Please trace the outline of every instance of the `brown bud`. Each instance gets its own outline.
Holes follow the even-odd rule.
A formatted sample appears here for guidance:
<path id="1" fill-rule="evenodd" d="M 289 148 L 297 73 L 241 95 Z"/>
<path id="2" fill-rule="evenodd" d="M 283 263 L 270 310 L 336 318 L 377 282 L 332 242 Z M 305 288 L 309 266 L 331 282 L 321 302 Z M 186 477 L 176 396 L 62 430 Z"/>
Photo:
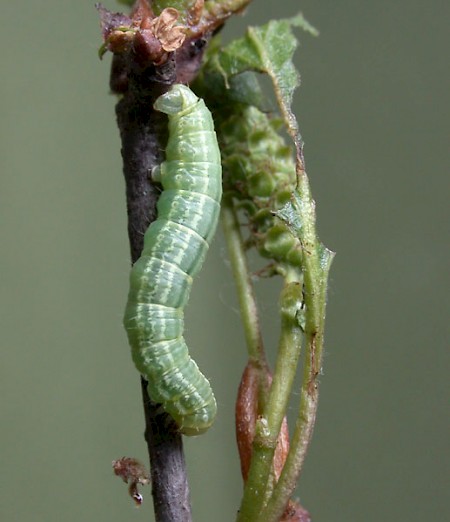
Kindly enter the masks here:
<path id="1" fill-rule="evenodd" d="M 178 11 L 173 8 L 165 8 L 158 17 L 151 21 L 151 28 L 155 36 L 159 41 L 163 49 L 167 52 L 171 52 L 181 47 L 186 37 L 184 27 L 175 25 L 178 19 L 179 15 Z"/>
<path id="2" fill-rule="evenodd" d="M 159 63 L 163 61 L 161 57 L 167 56 L 158 39 L 154 35 L 151 29 L 146 29 L 136 32 L 134 37 L 133 44 L 134 58 L 138 64 L 140 64 L 143 68 L 147 66 L 151 63 Z"/>
<path id="3" fill-rule="evenodd" d="M 157 18 L 146 0 L 139 0 L 132 11 L 131 18 L 120 13 L 112 13 L 99 4 L 96 4 L 100 14 L 104 43 L 99 52 L 101 56 L 108 50 L 117 55 L 127 53 L 132 50 L 132 56 L 142 69 L 152 64 L 159 65 L 168 60 L 168 54 L 180 48 L 185 40 L 186 30 L 185 26 L 176 25 L 179 17 L 178 11 L 173 8 L 165 8 Z"/>

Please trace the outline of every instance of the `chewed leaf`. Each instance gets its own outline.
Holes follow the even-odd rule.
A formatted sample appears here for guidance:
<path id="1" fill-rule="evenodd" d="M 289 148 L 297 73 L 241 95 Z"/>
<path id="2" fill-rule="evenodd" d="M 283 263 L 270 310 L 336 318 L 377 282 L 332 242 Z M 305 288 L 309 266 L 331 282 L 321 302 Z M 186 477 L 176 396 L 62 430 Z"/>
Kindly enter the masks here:
<path id="1" fill-rule="evenodd" d="M 292 32 L 292 27 L 300 27 L 317 36 L 317 31 L 304 19 L 303 15 L 299 14 L 293 18 L 276 21 L 272 21 L 262 27 L 249 27 L 246 35 L 242 38 L 234 41 L 223 49 L 219 59 L 222 72 L 226 78 L 251 70 L 268 74 L 284 84 L 284 91 L 292 93 L 298 84 L 298 75 L 291 61 L 292 56 L 297 45 L 297 41 Z"/>
<path id="2" fill-rule="evenodd" d="M 300 83 L 300 77 L 292 61 L 293 54 L 298 44 L 297 40 L 292 31 L 292 27 L 299 27 L 314 35 L 319 33 L 304 18 L 301 13 L 294 17 L 277 21 L 272 21 L 262 27 L 249 27 L 246 34 L 243 38 L 234 41 L 211 58 L 209 66 L 222 76 L 226 86 L 230 89 L 232 78 L 245 72 L 252 71 L 267 74 L 271 79 L 279 107 L 287 129 L 297 147 L 298 167 L 302 166 L 302 143 L 298 131 L 296 120 L 290 108 L 294 91 Z"/>

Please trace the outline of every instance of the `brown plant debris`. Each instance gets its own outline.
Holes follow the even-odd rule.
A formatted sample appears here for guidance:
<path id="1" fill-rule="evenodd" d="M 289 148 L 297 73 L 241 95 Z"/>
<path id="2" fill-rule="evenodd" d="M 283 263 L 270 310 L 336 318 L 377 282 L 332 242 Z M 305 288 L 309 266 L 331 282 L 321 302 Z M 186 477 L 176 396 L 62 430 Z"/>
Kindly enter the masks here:
<path id="1" fill-rule="evenodd" d="M 138 490 L 138 485 L 146 485 L 150 483 L 150 476 L 142 463 L 135 458 L 123 457 L 113 461 L 112 464 L 114 474 L 122 478 L 125 483 L 129 484 L 129 489 L 128 487 L 129 494 L 133 499 L 137 506 L 141 505 L 143 501 L 143 497 Z"/>

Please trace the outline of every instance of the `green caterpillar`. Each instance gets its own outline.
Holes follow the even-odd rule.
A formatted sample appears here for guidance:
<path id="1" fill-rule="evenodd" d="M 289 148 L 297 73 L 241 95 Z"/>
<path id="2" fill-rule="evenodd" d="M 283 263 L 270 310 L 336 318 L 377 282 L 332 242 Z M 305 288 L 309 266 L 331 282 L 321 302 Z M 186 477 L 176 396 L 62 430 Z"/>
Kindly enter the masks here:
<path id="1" fill-rule="evenodd" d="M 210 427 L 216 414 L 217 406 L 210 384 L 190 356 L 183 336 L 184 320 L 184 308 L 188 300 L 193 278 L 200 270 L 218 222 L 222 190 L 221 159 L 211 114 L 203 102 L 186 86 L 177 84 L 155 101 L 154 108 L 169 116 L 169 138 L 166 150 L 166 160 L 153 172 L 153 178 L 161 182 L 163 190 L 157 205 L 157 220 L 150 225 L 145 234 L 142 254 L 131 270 L 129 295 L 124 317 L 124 322 L 135 365 L 148 382 L 148 392 L 153 401 L 162 404 L 164 409 L 173 417 L 181 432 L 187 435 L 199 435 Z"/>

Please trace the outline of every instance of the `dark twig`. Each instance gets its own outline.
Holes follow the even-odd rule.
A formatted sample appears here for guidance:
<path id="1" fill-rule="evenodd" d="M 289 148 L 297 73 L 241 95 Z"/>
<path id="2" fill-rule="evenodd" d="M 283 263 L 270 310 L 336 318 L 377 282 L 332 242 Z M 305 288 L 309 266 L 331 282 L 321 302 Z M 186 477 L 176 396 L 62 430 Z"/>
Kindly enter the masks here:
<path id="1" fill-rule="evenodd" d="M 176 425 L 169 415 L 164 412 L 150 400 L 147 391 L 147 382 L 141 377 L 141 384 L 146 427 L 145 434 L 150 460 L 155 519 L 159 522 L 188 522 L 192 521 L 189 494 L 189 490 L 183 448 L 182 437 L 178 430 Z"/>
<path id="2" fill-rule="evenodd" d="M 166 133 L 163 116 L 153 110 L 153 102 L 175 79 L 173 62 L 169 62 L 162 70 L 151 69 L 140 74 L 135 73 L 127 76 L 128 84 L 125 95 L 116 106 L 117 119 L 122 141 L 122 152 L 126 191 L 128 219 L 128 230 L 132 264 L 138 259 L 142 250 L 144 233 L 148 226 L 156 217 L 156 206 L 159 190 L 152 182 L 150 177 L 151 169 L 162 161 Z M 160 407 L 152 402 L 147 393 L 147 382 L 141 377 L 141 383 L 146 427 L 145 434 L 149 454 L 155 514 L 157 522 L 175 521 L 186 522 L 191 520 L 188 485 L 183 450 L 182 437 L 171 418 L 161 411 Z M 112 87 L 123 72 L 115 61 L 112 70 Z"/>
<path id="3" fill-rule="evenodd" d="M 153 167 L 161 163 L 166 139 L 166 128 L 164 116 L 153 110 L 153 101 L 175 81 L 175 62 L 171 60 L 158 69 L 152 66 L 143 71 L 124 68 L 119 59 L 115 57 L 112 68 L 111 87 L 117 91 L 124 91 L 124 95 L 116 107 L 117 120 L 121 135 L 122 145 L 123 168 L 126 184 L 126 192 L 128 219 L 128 230 L 132 264 L 138 259 L 142 250 L 144 233 L 148 226 L 156 218 L 156 204 L 159 193 L 158 187 L 152 183 L 150 174 Z M 147 382 L 141 377 L 141 383 L 146 427 L 145 434 L 149 454 L 155 515 L 157 522 L 187 522 L 191 520 L 188 484 L 183 450 L 182 437 L 172 419 L 162 411 L 160 407 L 152 402 L 147 393 Z"/>

